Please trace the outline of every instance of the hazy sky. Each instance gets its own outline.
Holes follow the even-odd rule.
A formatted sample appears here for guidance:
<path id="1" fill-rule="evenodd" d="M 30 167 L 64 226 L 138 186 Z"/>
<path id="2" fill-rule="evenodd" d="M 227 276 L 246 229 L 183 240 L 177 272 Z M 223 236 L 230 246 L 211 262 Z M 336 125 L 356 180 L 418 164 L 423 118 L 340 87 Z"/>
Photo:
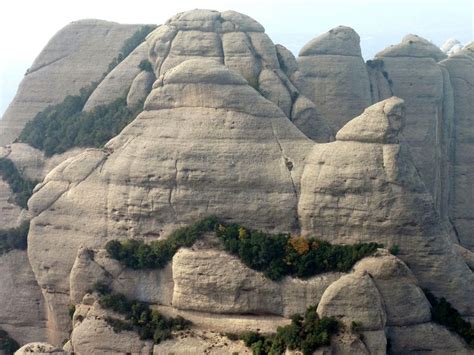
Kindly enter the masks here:
<path id="1" fill-rule="evenodd" d="M 275 43 L 281 43 L 297 54 L 300 48 L 312 38 L 338 25 L 346 25 L 355 29 L 360 35 L 363 54 L 366 59 L 372 58 L 374 54 L 391 44 L 398 43 L 405 34 L 414 33 L 426 38 L 440 46 L 448 38 L 458 38 L 463 44 L 473 40 L 474 30 L 474 0 L 312 0 L 218 0 L 137 0 L 133 1 L 109 0 L 3 0 L 1 4 L 0 17 L 0 41 L 2 48 L 0 59 L 0 116 L 13 97 L 24 73 L 47 42 L 59 29 L 72 21 L 87 18 L 95 18 L 125 23 L 163 23 L 175 13 L 196 8 L 223 10 L 231 9 L 247 14 L 261 23 Z"/>

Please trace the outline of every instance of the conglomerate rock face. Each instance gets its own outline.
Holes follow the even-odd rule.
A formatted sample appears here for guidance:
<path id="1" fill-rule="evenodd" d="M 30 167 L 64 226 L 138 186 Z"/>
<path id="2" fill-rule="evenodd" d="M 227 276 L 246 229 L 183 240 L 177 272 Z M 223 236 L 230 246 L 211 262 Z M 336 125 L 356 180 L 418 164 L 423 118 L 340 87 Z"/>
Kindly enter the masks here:
<path id="1" fill-rule="evenodd" d="M 320 353 L 384 354 L 389 345 L 394 353 L 413 353 L 423 349 L 439 353 L 471 353 L 462 339 L 432 321 L 429 303 L 422 289 L 428 289 L 438 297 L 446 297 L 466 319 L 474 319 L 473 240 L 474 174 L 472 170 L 473 50 L 472 44 L 448 57 L 431 43 L 412 34 L 378 54 L 375 60 L 363 63 L 358 36 L 351 28 L 340 26 L 310 41 L 296 57 L 282 45 L 274 45 L 260 24 L 249 17 L 233 11 L 195 10 L 178 14 L 155 30 L 103 79 L 102 74 L 125 40 L 141 27 L 87 20 L 71 24 L 52 39 L 26 76 L 15 99 L 1 122 L 0 144 L 12 142 L 26 122 L 39 111 L 94 81 L 102 79 L 85 104 L 84 111 L 125 97 L 130 107 L 144 102 L 143 111 L 122 132 L 100 149 L 78 148 L 49 158 L 24 142 L 0 147 L 0 158 L 10 159 L 25 178 L 40 181 L 25 210 L 16 205 L 11 185 L 0 179 L 0 229 L 18 226 L 24 220 L 32 218 L 27 251 L 12 251 L 0 256 L 0 326 L 21 343 L 46 341 L 57 346 L 67 340 L 65 352 L 248 353 L 242 342 L 228 340 L 221 333 L 257 330 L 274 333 L 278 326 L 290 323 L 289 317 L 316 303 L 319 316 L 336 316 L 350 329 L 353 321 L 359 323 L 360 335 L 345 331 L 333 338 L 330 346 L 320 349 Z M 358 262 L 348 273 L 324 273 L 306 280 L 289 277 L 273 282 L 221 249 L 218 242 L 206 239 L 177 252 L 170 263 L 162 270 L 132 270 L 109 257 L 103 246 L 110 240 L 166 238 L 171 230 L 210 215 L 262 231 L 308 235 L 339 244 L 374 242 L 399 249 L 397 257 L 382 249 Z M 181 315 L 195 323 L 191 331 L 155 346 L 132 332 L 115 333 L 105 319 L 120 316 L 102 308 L 90 288 L 98 281 L 131 299 L 147 302 L 167 316 Z M 54 346 L 32 343 L 30 349 L 54 351 Z M 77 305 L 72 324 L 67 311 L 70 304 Z M 138 65 L 145 60 L 152 69 Z"/>
<path id="2" fill-rule="evenodd" d="M 34 118 L 36 114 L 50 105 L 59 103 L 68 95 L 77 95 L 81 89 L 100 79 L 111 61 L 116 57 L 124 42 L 141 26 L 135 25 L 124 25 L 111 22 L 96 20 L 82 20 L 70 24 L 57 33 L 49 42 L 28 70 L 18 89 L 17 94 L 0 121 L 0 146 L 11 143 L 17 138 L 26 123 Z"/>

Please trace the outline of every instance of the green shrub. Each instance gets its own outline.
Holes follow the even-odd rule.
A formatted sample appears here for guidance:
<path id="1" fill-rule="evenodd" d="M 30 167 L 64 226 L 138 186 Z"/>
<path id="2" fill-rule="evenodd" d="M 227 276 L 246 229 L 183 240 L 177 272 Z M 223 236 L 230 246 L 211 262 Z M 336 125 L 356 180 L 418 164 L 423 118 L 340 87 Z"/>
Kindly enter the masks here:
<path id="1" fill-rule="evenodd" d="M 275 355 L 280 354 L 284 354 L 287 349 L 302 351 L 305 355 L 313 353 L 318 347 L 322 346 L 329 345 L 331 336 L 337 333 L 341 327 L 341 323 L 332 317 L 324 317 L 320 319 L 316 311 L 316 306 L 310 306 L 305 313 L 304 317 L 298 314 L 293 316 L 291 324 L 283 327 L 278 327 L 276 334 L 268 336 L 255 332 L 247 332 L 242 334 L 240 338 L 244 341 L 245 345 L 251 349 L 254 355 L 263 355 L 270 354 Z"/>
<path id="2" fill-rule="evenodd" d="M 389 252 L 393 255 L 398 255 L 400 251 L 400 247 L 396 244 L 392 246 L 389 250 Z"/>
<path id="3" fill-rule="evenodd" d="M 106 249 L 111 257 L 117 259 L 126 266 L 134 269 L 163 268 L 181 247 L 191 247 L 199 237 L 206 233 L 214 230 L 226 251 L 239 257 L 246 266 L 255 270 L 263 272 L 270 279 L 277 280 L 284 276 L 289 275 L 301 278 L 307 278 L 323 272 L 335 271 L 348 272 L 357 261 L 373 253 L 381 245 L 374 243 L 360 243 L 352 245 L 332 245 L 328 242 L 300 237 L 292 237 L 286 234 L 272 235 L 257 231 L 248 230 L 236 224 L 226 225 L 219 223 L 215 217 L 209 217 L 193 225 L 175 230 L 166 240 L 154 241 L 149 244 L 136 240 L 128 240 L 123 242 L 111 241 L 106 244 Z"/>
<path id="4" fill-rule="evenodd" d="M 7 354 L 12 354 L 17 350 L 18 350 L 20 346 L 19 345 L 13 338 L 11 338 L 7 332 L 0 328 L 0 352 L 4 352 Z"/>
<path id="5" fill-rule="evenodd" d="M 73 318 L 76 308 L 77 307 L 73 304 L 69 304 L 68 307 L 68 312 L 70 319 L 74 319 Z"/>
<path id="6" fill-rule="evenodd" d="M 474 347 L 474 326 L 464 320 L 458 311 L 444 298 L 439 299 L 427 290 L 424 290 L 425 294 L 431 305 L 431 310 L 432 320 L 437 323 L 446 327 L 451 331 L 456 333 L 462 337 L 471 347 Z"/>
<path id="7" fill-rule="evenodd" d="M 149 72 L 153 72 L 153 68 L 152 63 L 148 60 L 145 59 L 140 62 L 138 67 L 143 71 Z"/>
<path id="8" fill-rule="evenodd" d="M 15 195 L 15 202 L 23 208 L 27 208 L 27 201 L 31 196 L 34 188 L 38 182 L 23 178 L 21 174 L 11 160 L 7 158 L 0 158 L 0 175 L 4 181 L 8 183 L 12 190 Z"/>
<path id="9" fill-rule="evenodd" d="M 137 332 L 142 340 L 153 339 L 156 344 L 172 337 L 172 331 L 179 331 L 189 328 L 191 322 L 179 316 L 172 318 L 166 318 L 157 311 L 151 309 L 149 305 L 143 302 L 132 300 L 128 300 L 124 295 L 112 292 L 107 288 L 106 293 L 100 295 L 99 302 L 103 308 L 111 310 L 125 316 L 125 320 L 109 317 L 105 320 L 113 327 L 114 331 L 119 332 L 123 330 L 133 330 Z"/>
<path id="10" fill-rule="evenodd" d="M 74 147 L 101 147 L 109 140 L 118 134 L 127 125 L 131 122 L 142 109 L 141 104 L 131 108 L 126 105 L 126 98 L 120 98 L 107 105 L 100 105 L 89 111 L 82 111 L 85 101 L 73 96 L 69 96 L 60 104 L 49 107 L 36 115 L 34 119 L 26 124 L 17 141 L 26 143 L 42 151 L 48 156 L 62 153 Z"/>
<path id="11" fill-rule="evenodd" d="M 135 269 L 148 269 L 161 268 L 165 267 L 177 251 L 182 247 L 191 247 L 198 238 L 203 234 L 207 232 L 213 231 L 217 223 L 217 219 L 213 217 L 209 217 L 191 226 L 180 228 L 175 231 L 165 240 L 154 241 L 147 245 L 143 241 L 133 240 L 128 240 L 123 242 L 115 241 L 110 241 L 104 246 L 111 257 L 118 260 L 126 266 Z"/>
<path id="12" fill-rule="evenodd" d="M 245 265 L 255 270 L 264 272 L 267 277 L 277 280 L 286 275 L 290 275 L 302 278 L 310 277 L 323 272 L 335 271 L 348 272 L 356 262 L 364 257 L 372 254 L 380 245 L 373 243 L 360 243 L 352 245 L 332 245 L 327 242 L 310 238 L 296 237 L 291 237 L 285 234 L 271 235 L 257 231 L 247 230 L 235 224 L 226 226 L 221 223 L 216 230 L 217 236 L 221 241 L 227 251 L 239 257 Z"/>
<path id="13" fill-rule="evenodd" d="M 12 250 L 27 250 L 27 239 L 29 230 L 29 226 L 30 222 L 27 221 L 22 223 L 19 227 L 5 230 L 0 230 L 0 255 L 8 252 Z"/>

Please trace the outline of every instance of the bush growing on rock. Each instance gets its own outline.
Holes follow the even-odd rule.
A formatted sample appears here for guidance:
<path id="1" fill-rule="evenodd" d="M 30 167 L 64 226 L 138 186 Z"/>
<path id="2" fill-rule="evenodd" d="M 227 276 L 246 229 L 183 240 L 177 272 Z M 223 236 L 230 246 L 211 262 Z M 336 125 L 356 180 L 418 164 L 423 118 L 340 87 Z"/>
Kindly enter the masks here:
<path id="1" fill-rule="evenodd" d="M 304 278 L 310 277 L 320 273 L 334 271 L 347 272 L 359 260 L 366 256 L 370 255 L 380 246 L 376 243 L 360 243 L 352 245 L 332 245 L 325 241 L 301 237 L 291 237 L 285 234 L 271 235 L 256 231 L 247 230 L 243 233 L 240 226 L 220 224 L 216 230 L 217 237 L 221 240 L 226 250 L 235 255 L 239 256 L 243 263 L 254 270 L 263 271 L 267 277 L 276 280 L 288 275 Z"/>
<path id="2" fill-rule="evenodd" d="M 38 182 L 27 179 L 23 177 L 14 164 L 10 159 L 6 158 L 0 158 L 0 175 L 3 180 L 8 183 L 10 187 L 15 195 L 15 201 L 19 206 L 23 208 L 27 208 L 27 201 L 31 196 L 34 188 Z"/>
<path id="3" fill-rule="evenodd" d="M 225 250 L 239 257 L 245 265 L 254 270 L 263 272 L 270 279 L 277 280 L 287 275 L 303 278 L 311 277 L 317 274 L 331 271 L 348 272 L 357 261 L 373 253 L 381 245 L 374 243 L 360 243 L 352 245 L 332 245 L 327 242 L 310 238 L 296 237 L 291 237 L 287 234 L 270 235 L 259 231 L 248 230 L 236 224 L 226 225 L 218 222 L 217 218 L 209 217 L 193 225 L 176 230 L 165 240 L 154 241 L 149 244 L 136 240 L 128 240 L 124 242 L 111 241 L 106 244 L 106 249 L 110 256 L 120 261 L 126 266 L 134 269 L 163 268 L 181 247 L 191 247 L 198 238 L 207 232 L 215 231 L 217 237 L 221 242 Z"/>
<path id="4" fill-rule="evenodd" d="M 300 350 L 304 355 L 311 354 L 319 347 L 331 344 L 330 343 L 331 336 L 337 333 L 342 326 L 334 317 L 326 317 L 320 318 L 316 312 L 316 306 L 310 306 L 306 311 L 304 317 L 298 314 L 293 316 L 291 324 L 283 327 L 278 327 L 277 333 L 269 336 L 265 336 L 256 332 L 247 332 L 242 334 L 241 337 L 247 347 L 251 348 L 254 355 L 267 355 L 265 354 L 274 355 L 284 354 L 286 350 Z"/>
<path id="5" fill-rule="evenodd" d="M 17 350 L 18 350 L 20 346 L 19 345 L 13 338 L 11 338 L 7 332 L 0 328 L 0 353 L 4 352 L 6 354 L 12 354 Z"/>
<path id="6" fill-rule="evenodd" d="M 29 230 L 29 226 L 30 222 L 27 221 L 22 223 L 19 227 L 14 228 L 5 230 L 0 230 L 0 255 L 1 255 L 15 249 L 20 250 L 26 250 L 27 246 L 27 239 Z"/>
<path id="7" fill-rule="evenodd" d="M 138 67 L 143 71 L 149 72 L 153 72 L 153 67 L 150 61 L 145 59 L 140 62 Z"/>
<path id="8" fill-rule="evenodd" d="M 151 309 L 149 305 L 143 302 L 132 300 L 128 300 L 124 295 L 117 293 L 112 293 L 109 288 L 100 288 L 106 292 L 100 295 L 99 304 L 105 309 L 109 309 L 125 316 L 125 320 L 109 317 L 105 319 L 109 325 L 113 328 L 115 332 L 128 331 L 132 330 L 137 332 L 142 340 L 152 339 L 157 344 L 172 337 L 172 332 L 187 329 L 192 323 L 180 316 L 173 318 L 166 318 L 157 311 Z"/>
<path id="9" fill-rule="evenodd" d="M 474 326 L 463 319 L 459 312 L 444 298 L 439 299 L 429 292 L 425 290 L 425 294 L 431 305 L 431 312 L 433 321 L 446 327 L 451 331 L 456 333 L 462 337 L 470 346 L 474 348 Z"/>
<path id="10" fill-rule="evenodd" d="M 163 268 L 172 258 L 177 251 L 182 247 L 191 247 L 198 238 L 204 233 L 213 231 L 217 223 L 217 219 L 213 217 L 209 217 L 195 224 L 188 227 L 180 228 L 175 231 L 165 240 L 156 241 L 146 244 L 142 241 L 134 240 L 128 240 L 124 242 L 114 241 L 109 241 L 105 247 L 110 256 L 120 261 L 126 266 L 134 269 Z"/>

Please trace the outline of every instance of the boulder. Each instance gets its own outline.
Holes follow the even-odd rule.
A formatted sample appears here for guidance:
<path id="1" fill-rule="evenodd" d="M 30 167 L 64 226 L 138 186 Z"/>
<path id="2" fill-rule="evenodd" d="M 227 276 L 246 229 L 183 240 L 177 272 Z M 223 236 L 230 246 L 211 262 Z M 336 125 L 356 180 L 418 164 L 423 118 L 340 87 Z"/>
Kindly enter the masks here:
<path id="1" fill-rule="evenodd" d="M 152 352 L 153 346 L 152 341 L 147 341 L 141 340 L 136 332 L 132 331 L 122 331 L 119 333 L 115 332 L 111 326 L 107 323 L 106 318 L 109 317 L 124 319 L 121 316 L 110 311 L 102 309 L 98 302 L 92 299 L 88 299 L 86 303 L 94 302 L 92 305 L 84 304 L 79 307 L 76 311 L 73 320 L 74 326 L 70 337 L 71 341 L 70 345 L 75 353 L 83 354 L 104 353 L 123 353 L 148 354 Z M 91 297 L 88 294 L 87 298 Z"/>
<path id="2" fill-rule="evenodd" d="M 359 114 L 372 103 L 369 76 L 364 62 L 361 55 L 360 44 L 360 38 L 354 30 L 348 27 L 340 26 L 314 39 L 304 46 L 299 54 L 298 61 L 299 70 L 292 75 L 292 81 L 302 94 L 309 98 L 316 106 L 316 110 L 323 118 L 325 123 L 335 132 L 351 119 Z"/>
<path id="3" fill-rule="evenodd" d="M 109 64 L 118 54 L 124 42 L 138 30 L 140 26 L 134 25 L 124 25 L 111 22 L 96 20 L 83 20 L 73 22 L 62 29 L 52 38 L 27 71 L 19 87 L 15 97 L 5 112 L 0 122 L 0 146 L 13 142 L 18 136 L 27 122 L 33 119 L 36 114 L 52 104 L 60 103 L 66 96 L 79 94 L 80 89 L 102 79 L 102 75 L 106 71 Z"/>
<path id="4" fill-rule="evenodd" d="M 427 58 L 431 58 L 437 62 L 446 58 L 448 56 L 441 51 L 442 50 L 429 41 L 419 36 L 412 34 L 407 34 L 402 40 L 399 44 L 390 46 L 377 54 L 376 57 L 392 57 Z"/>
<path id="5" fill-rule="evenodd" d="M 364 273 L 353 273 L 342 277 L 330 285 L 323 294 L 317 308 L 317 313 L 322 317 L 334 317 L 340 320 L 350 329 L 353 322 L 359 323 L 361 330 L 375 331 L 384 329 L 386 321 L 386 316 L 381 296 L 370 276 Z"/>
<path id="6" fill-rule="evenodd" d="M 423 292 L 418 286 L 418 282 L 409 268 L 400 259 L 380 249 L 375 256 L 365 258 L 356 264 L 354 268 L 355 272 L 365 272 L 369 274 L 382 297 L 387 319 L 386 326 L 402 326 L 429 322 L 431 319 L 430 305 Z"/>
<path id="7" fill-rule="evenodd" d="M 264 314 L 281 315 L 287 317 L 297 313 L 303 314 L 309 306 L 317 304 L 326 288 L 342 275 L 338 273 L 328 273 L 305 280 L 300 280 L 287 277 L 277 283 L 265 277 L 262 273 L 249 269 L 236 257 L 219 250 L 198 250 L 182 249 L 173 257 L 173 270 L 174 288 L 172 306 L 179 309 L 215 313 L 232 314 Z"/>

